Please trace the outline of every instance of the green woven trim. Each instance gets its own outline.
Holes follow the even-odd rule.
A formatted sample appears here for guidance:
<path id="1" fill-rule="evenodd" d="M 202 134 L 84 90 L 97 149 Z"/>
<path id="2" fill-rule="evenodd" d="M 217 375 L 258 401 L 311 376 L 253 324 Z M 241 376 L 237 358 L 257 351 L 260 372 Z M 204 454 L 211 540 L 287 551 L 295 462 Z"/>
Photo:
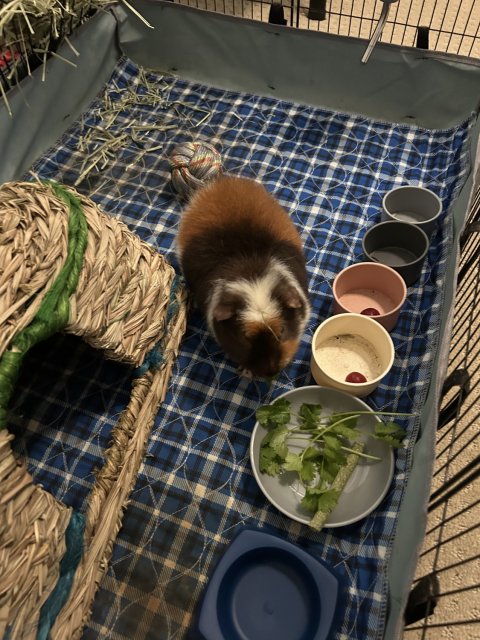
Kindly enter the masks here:
<path id="1" fill-rule="evenodd" d="M 83 260 L 88 238 L 88 229 L 86 219 L 79 199 L 72 193 L 57 183 L 50 181 L 46 181 L 56 195 L 66 203 L 69 209 L 67 257 L 65 263 L 50 289 L 45 296 L 32 322 L 15 336 L 0 360 L 0 428 L 6 428 L 7 409 L 20 369 L 24 357 L 30 348 L 41 341 L 49 337 L 67 325 L 70 311 L 69 299 L 76 289 L 83 264 Z"/>

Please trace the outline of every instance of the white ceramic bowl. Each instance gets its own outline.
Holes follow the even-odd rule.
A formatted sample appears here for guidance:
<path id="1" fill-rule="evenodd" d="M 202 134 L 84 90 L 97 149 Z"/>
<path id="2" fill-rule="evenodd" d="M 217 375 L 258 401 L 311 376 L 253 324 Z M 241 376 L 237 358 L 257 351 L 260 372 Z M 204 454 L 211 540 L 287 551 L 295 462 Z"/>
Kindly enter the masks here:
<path id="1" fill-rule="evenodd" d="M 316 330 L 312 339 L 311 360 L 311 372 L 317 384 L 337 389 L 358 397 L 363 397 L 373 392 L 392 367 L 395 354 L 393 342 L 387 330 L 371 317 L 352 313 L 345 313 L 333 316 L 324 321 Z M 348 382 L 345 377 L 354 372 L 362 374 L 366 378 L 366 382 Z"/>

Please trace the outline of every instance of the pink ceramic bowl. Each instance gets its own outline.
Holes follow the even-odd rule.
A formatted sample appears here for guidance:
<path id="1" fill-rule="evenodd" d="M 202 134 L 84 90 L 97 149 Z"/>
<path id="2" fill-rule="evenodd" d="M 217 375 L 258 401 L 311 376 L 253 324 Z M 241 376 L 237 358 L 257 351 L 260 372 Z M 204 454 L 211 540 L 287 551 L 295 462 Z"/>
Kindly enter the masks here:
<path id="1" fill-rule="evenodd" d="M 391 331 L 397 322 L 402 307 L 406 299 L 407 289 L 403 278 L 392 268 L 384 264 L 371 262 L 363 262 L 349 266 L 338 273 L 333 283 L 333 294 L 334 298 L 333 309 L 334 314 L 345 313 L 355 313 L 363 315 L 368 315 L 381 324 L 387 331 Z"/>

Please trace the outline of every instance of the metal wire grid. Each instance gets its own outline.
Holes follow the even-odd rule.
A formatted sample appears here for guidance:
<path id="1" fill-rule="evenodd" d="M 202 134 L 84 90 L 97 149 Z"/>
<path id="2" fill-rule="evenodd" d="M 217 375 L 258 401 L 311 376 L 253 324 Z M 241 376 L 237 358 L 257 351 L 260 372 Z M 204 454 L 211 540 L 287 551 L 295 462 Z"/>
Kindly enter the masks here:
<path id="1" fill-rule="evenodd" d="M 476 0 L 400 0 L 391 5 L 390 13 L 381 38 L 382 42 L 414 46 L 418 43 L 425 48 L 472 57 L 480 57 L 480 2 Z M 383 4 L 380 0 L 282 0 L 285 24 L 296 27 L 355 37 L 370 38 L 378 21 Z M 198 8 L 268 22 L 272 3 L 266 0 L 178 0 L 179 3 Z"/>
<path id="2" fill-rule="evenodd" d="M 416 46 L 419 36 L 423 35 L 426 48 L 474 57 L 480 57 L 480 4 L 475 0 L 400 0 L 390 6 L 390 12 L 381 38 L 383 42 Z M 319 30 L 357 37 L 370 38 L 380 15 L 383 3 L 379 1 L 375 2 L 368 0 L 332 0 L 326 3 L 327 9 L 325 21 L 317 23 Z M 306 0 L 299 0 L 299 10 L 300 18 L 298 26 L 303 26 L 301 16 L 307 17 L 306 28 L 315 28 L 315 21 L 308 19 L 308 7 L 301 4 Z M 310 0 L 313 4 L 319 0 Z"/>
<path id="3" fill-rule="evenodd" d="M 477 640 L 480 636 L 480 586 L 479 582 L 480 550 L 480 338 L 480 188 L 476 193 L 462 240 L 462 255 L 459 267 L 454 326 L 451 340 L 449 370 L 444 386 L 444 395 L 439 416 L 436 451 L 437 455 L 430 500 L 428 526 L 406 617 L 411 624 L 406 628 L 405 640 L 429 638 L 460 638 L 464 640 Z"/>

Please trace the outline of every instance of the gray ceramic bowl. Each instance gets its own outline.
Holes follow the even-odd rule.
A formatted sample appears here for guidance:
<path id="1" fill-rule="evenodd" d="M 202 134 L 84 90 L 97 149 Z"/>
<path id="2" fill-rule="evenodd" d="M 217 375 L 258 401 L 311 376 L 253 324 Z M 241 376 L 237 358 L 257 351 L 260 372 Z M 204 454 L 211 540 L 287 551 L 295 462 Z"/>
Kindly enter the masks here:
<path id="1" fill-rule="evenodd" d="M 396 220 L 413 223 L 420 228 L 430 237 L 435 230 L 438 223 L 438 219 L 442 211 L 442 202 L 438 196 L 430 190 L 424 187 L 416 186 L 400 186 L 389 191 L 383 198 L 383 203 L 382 221 L 389 221 Z"/>
<path id="2" fill-rule="evenodd" d="M 394 458 L 392 448 L 384 442 L 367 437 L 373 432 L 375 425 L 379 420 L 378 416 L 368 414 L 370 407 L 359 399 L 337 390 L 316 386 L 307 386 L 288 391 L 277 398 L 287 398 L 292 404 L 292 413 L 297 412 L 302 403 L 320 404 L 325 414 L 354 411 L 365 411 L 358 420 L 357 426 L 367 439 L 365 452 L 380 458 L 380 462 L 371 463 L 363 459 L 358 464 L 354 472 L 348 481 L 335 507 L 327 519 L 325 527 L 339 527 L 348 525 L 363 519 L 380 504 L 388 491 L 393 476 Z M 309 523 L 312 515 L 300 505 L 304 492 L 294 472 L 286 472 L 280 476 L 271 476 L 261 473 L 259 463 L 260 445 L 268 430 L 257 423 L 254 428 L 250 445 L 250 458 L 254 475 L 261 490 L 269 501 L 280 511 L 292 519 L 305 524 Z M 306 447 L 305 439 L 298 442 L 298 454 Z"/>
<path id="3" fill-rule="evenodd" d="M 388 221 L 376 224 L 365 233 L 362 243 L 364 253 L 368 260 L 385 264 L 391 267 L 401 275 L 408 287 L 419 279 L 429 247 L 429 239 L 423 230 L 416 225 L 410 223 L 397 221 Z"/>

